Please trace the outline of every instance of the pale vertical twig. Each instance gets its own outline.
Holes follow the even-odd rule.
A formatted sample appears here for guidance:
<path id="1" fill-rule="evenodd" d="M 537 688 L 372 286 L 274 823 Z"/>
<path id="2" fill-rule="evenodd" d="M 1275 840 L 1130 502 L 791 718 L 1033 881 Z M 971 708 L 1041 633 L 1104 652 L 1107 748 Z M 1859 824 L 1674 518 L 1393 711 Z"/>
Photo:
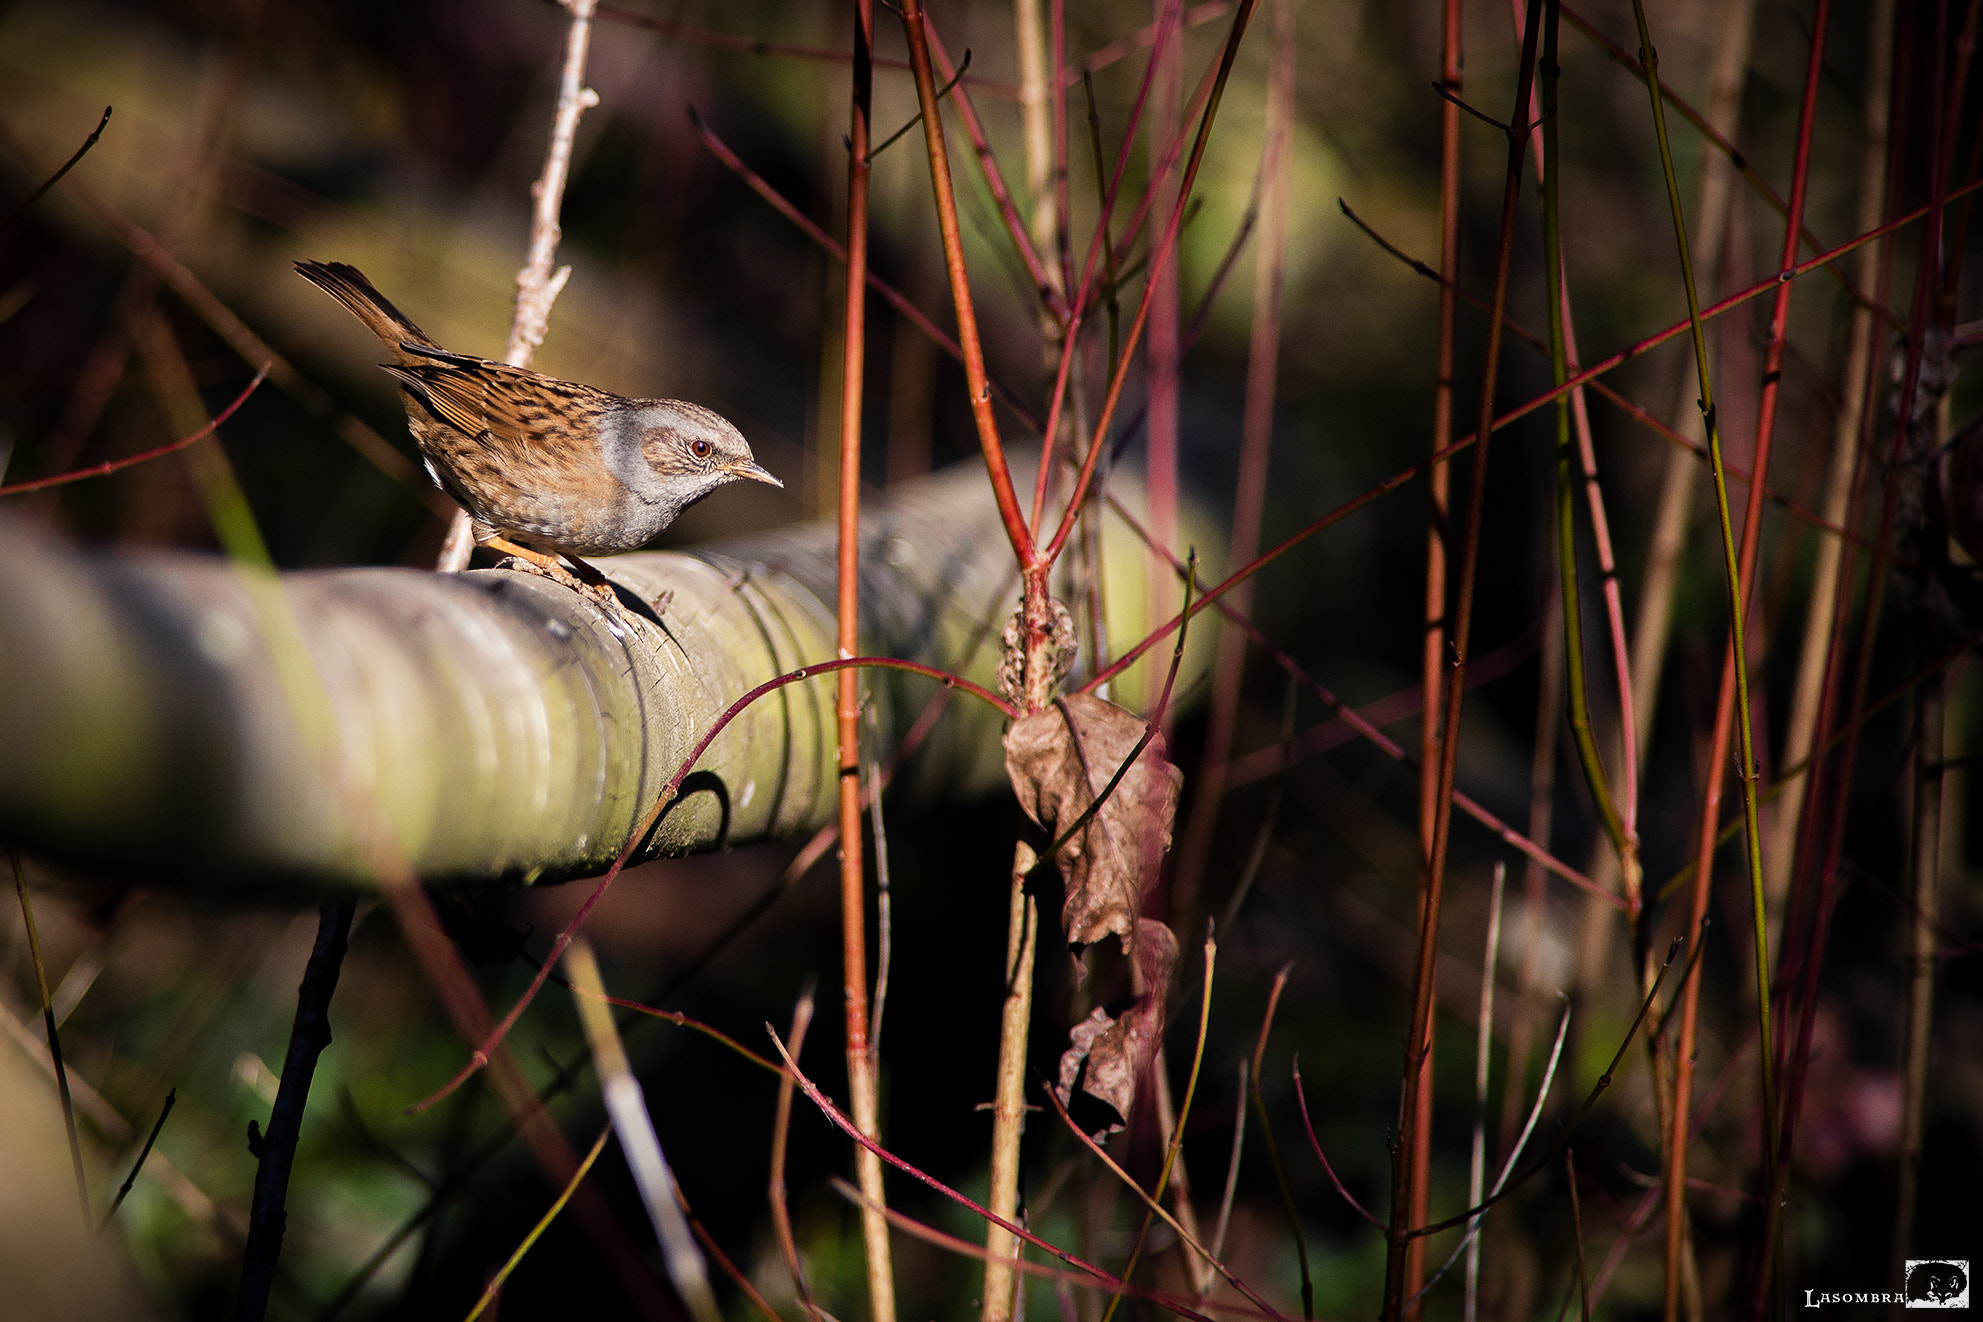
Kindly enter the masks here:
<path id="1" fill-rule="evenodd" d="M 1054 98 L 1050 99 L 1041 0 L 1013 0 L 1016 46 L 1020 77 L 1020 99 L 1027 186 L 1031 212 L 1029 231 L 1036 250 L 1043 256 L 1043 267 L 1049 283 L 1058 293 L 1062 277 L 1061 265 L 1055 256 L 1059 247 L 1060 221 L 1055 187 Z M 1059 68 L 1055 66 L 1053 86 L 1060 87 Z"/>
<path id="2" fill-rule="evenodd" d="M 1908 989 L 1903 1050 L 1901 1123 L 1889 1261 L 1892 1282 L 1898 1286 L 1903 1262 L 1911 1251 L 1923 1152 L 1924 1104 L 1927 1089 L 1937 941 L 1946 672 L 1927 676 L 1916 690 L 1912 798 L 1912 827 L 1908 924 Z"/>
<path id="3" fill-rule="evenodd" d="M 584 111 L 599 103 L 597 92 L 584 85 L 592 21 L 598 0 L 558 0 L 571 13 L 550 140 L 542 172 L 532 187 L 533 207 L 530 241 L 525 264 L 517 274 L 518 298 L 503 361 L 515 366 L 527 368 L 546 334 L 551 307 L 571 275 L 571 266 L 552 268 L 561 235 L 560 214 L 578 122 Z M 466 511 L 457 509 L 435 567 L 442 572 L 458 572 L 466 567 L 473 549 L 472 520 Z"/>
<path id="4" fill-rule="evenodd" d="M 993 1126 L 987 1206 L 1003 1220 L 1017 1223 L 1021 1146 L 1025 1117 L 1024 1093 L 1026 1053 L 1030 1024 L 1034 962 L 1038 938 L 1038 903 L 1026 890 L 1027 878 L 1039 862 L 1036 853 L 1026 841 L 1017 841 L 1011 870 L 1005 974 L 995 1092 L 992 1106 Z M 1022 1250 L 1018 1238 L 994 1222 L 987 1225 L 985 1267 L 980 1309 L 981 1322 L 1005 1322 L 1015 1316 L 1015 1261 Z"/>
<path id="5" fill-rule="evenodd" d="M 696 1322 L 720 1322 L 721 1315 L 710 1288 L 706 1263 L 688 1226 L 639 1084 L 633 1075 L 611 1013 L 598 964 L 587 939 L 578 936 L 566 949 L 563 956 L 577 1008 L 600 1078 L 603 1101 L 656 1234 L 667 1274 Z"/>
<path id="6" fill-rule="evenodd" d="M 1486 1115 L 1490 1068 L 1495 986 L 1499 955 L 1503 893 L 1506 875 L 1506 863 L 1498 860 L 1494 867 L 1479 1003 L 1475 1069 L 1476 1112 L 1470 1161 L 1468 1203 L 1477 1206 L 1483 1195 L 1486 1135 Z M 1464 1317 L 1469 1322 L 1477 1318 L 1479 1266 L 1479 1242 L 1477 1236 L 1470 1239 L 1466 1254 Z M 1518 1090 L 1518 1081 L 1510 1075 L 1505 1085 L 1510 1092 Z"/>

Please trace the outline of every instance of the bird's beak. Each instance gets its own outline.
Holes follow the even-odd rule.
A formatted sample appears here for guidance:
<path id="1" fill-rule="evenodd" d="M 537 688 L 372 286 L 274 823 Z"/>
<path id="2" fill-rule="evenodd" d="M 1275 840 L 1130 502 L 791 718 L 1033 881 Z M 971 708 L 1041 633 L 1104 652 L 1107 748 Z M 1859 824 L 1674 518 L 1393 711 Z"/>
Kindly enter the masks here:
<path id="1" fill-rule="evenodd" d="M 785 483 L 755 462 L 746 462 L 739 464 L 727 465 L 725 470 L 734 476 L 763 482 L 782 489 Z"/>

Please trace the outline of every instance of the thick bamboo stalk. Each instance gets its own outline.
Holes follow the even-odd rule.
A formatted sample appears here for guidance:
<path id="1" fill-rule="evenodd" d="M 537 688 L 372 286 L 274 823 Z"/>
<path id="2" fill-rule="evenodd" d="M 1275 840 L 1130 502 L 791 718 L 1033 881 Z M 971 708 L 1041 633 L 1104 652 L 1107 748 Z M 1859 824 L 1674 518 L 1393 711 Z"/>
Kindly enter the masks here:
<path id="1" fill-rule="evenodd" d="M 831 525 L 745 537 L 688 553 L 643 553 L 600 562 L 614 580 L 659 610 L 660 625 L 614 622 L 572 592 L 542 579 L 498 570 L 444 577 L 406 569 L 349 569 L 253 578 L 210 556 L 89 554 L 40 540 L 18 524 L 0 520 L 0 835 L 67 865 L 127 868 L 212 882 L 299 880 L 363 888 L 373 883 L 344 811 L 353 791 L 373 797 L 414 872 L 431 881 L 549 881 L 603 872 L 696 740 L 734 699 L 766 678 L 835 656 Z M 991 648 L 963 655 L 981 619 L 1012 610 L 1010 555 L 980 474 L 965 469 L 912 485 L 863 521 L 862 648 L 991 677 Z M 832 682 L 802 681 L 765 696 L 716 738 L 641 855 L 684 853 L 814 830 L 831 818 L 835 802 Z M 921 783 L 967 793 L 1001 778 L 993 708 L 955 702 L 925 753 Z M 871 676 L 884 745 L 908 725 L 934 690 L 933 681 L 892 671 Z M 282 636 L 297 637 L 317 684 L 284 684 Z M 295 627 L 265 627 L 287 612 Z"/>

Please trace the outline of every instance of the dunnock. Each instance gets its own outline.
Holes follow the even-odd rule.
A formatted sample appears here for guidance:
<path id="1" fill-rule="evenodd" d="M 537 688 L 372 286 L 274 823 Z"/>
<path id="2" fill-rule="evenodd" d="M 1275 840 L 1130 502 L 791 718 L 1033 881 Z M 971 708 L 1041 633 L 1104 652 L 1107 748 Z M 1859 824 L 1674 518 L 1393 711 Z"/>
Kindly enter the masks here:
<path id="1" fill-rule="evenodd" d="M 652 540 L 687 507 L 718 487 L 744 477 L 782 487 L 783 483 L 759 465 L 738 429 L 711 410 L 684 401 L 629 398 L 500 363 L 442 349 L 383 297 L 356 268 L 338 263 L 296 262 L 296 271 L 341 302 L 392 350 L 396 361 L 383 368 L 399 382 L 411 432 L 431 477 L 473 517 L 476 542 L 516 556 L 560 581 L 573 582 L 554 557 L 562 555 L 579 571 L 576 583 L 608 605 L 618 605 L 602 575 L 578 556 L 632 551 Z"/>

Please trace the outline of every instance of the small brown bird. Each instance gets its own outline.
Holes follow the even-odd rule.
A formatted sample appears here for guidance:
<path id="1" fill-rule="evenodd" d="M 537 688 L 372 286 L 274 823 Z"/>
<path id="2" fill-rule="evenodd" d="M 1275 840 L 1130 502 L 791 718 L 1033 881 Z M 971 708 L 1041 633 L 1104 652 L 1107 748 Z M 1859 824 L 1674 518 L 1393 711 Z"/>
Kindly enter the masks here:
<path id="1" fill-rule="evenodd" d="M 358 269 L 339 263 L 296 262 L 297 272 L 337 299 L 389 347 L 397 361 L 383 368 L 399 382 L 409 424 L 430 476 L 474 518 L 476 543 L 512 554 L 563 582 L 572 580 L 554 558 L 562 554 L 579 571 L 577 583 L 609 605 L 618 604 L 602 575 L 578 556 L 627 552 L 647 544 L 690 505 L 725 484 L 745 477 L 783 487 L 781 481 L 756 463 L 746 439 L 728 421 L 704 407 L 676 400 L 630 398 L 512 366 L 442 349 L 381 295 Z"/>

